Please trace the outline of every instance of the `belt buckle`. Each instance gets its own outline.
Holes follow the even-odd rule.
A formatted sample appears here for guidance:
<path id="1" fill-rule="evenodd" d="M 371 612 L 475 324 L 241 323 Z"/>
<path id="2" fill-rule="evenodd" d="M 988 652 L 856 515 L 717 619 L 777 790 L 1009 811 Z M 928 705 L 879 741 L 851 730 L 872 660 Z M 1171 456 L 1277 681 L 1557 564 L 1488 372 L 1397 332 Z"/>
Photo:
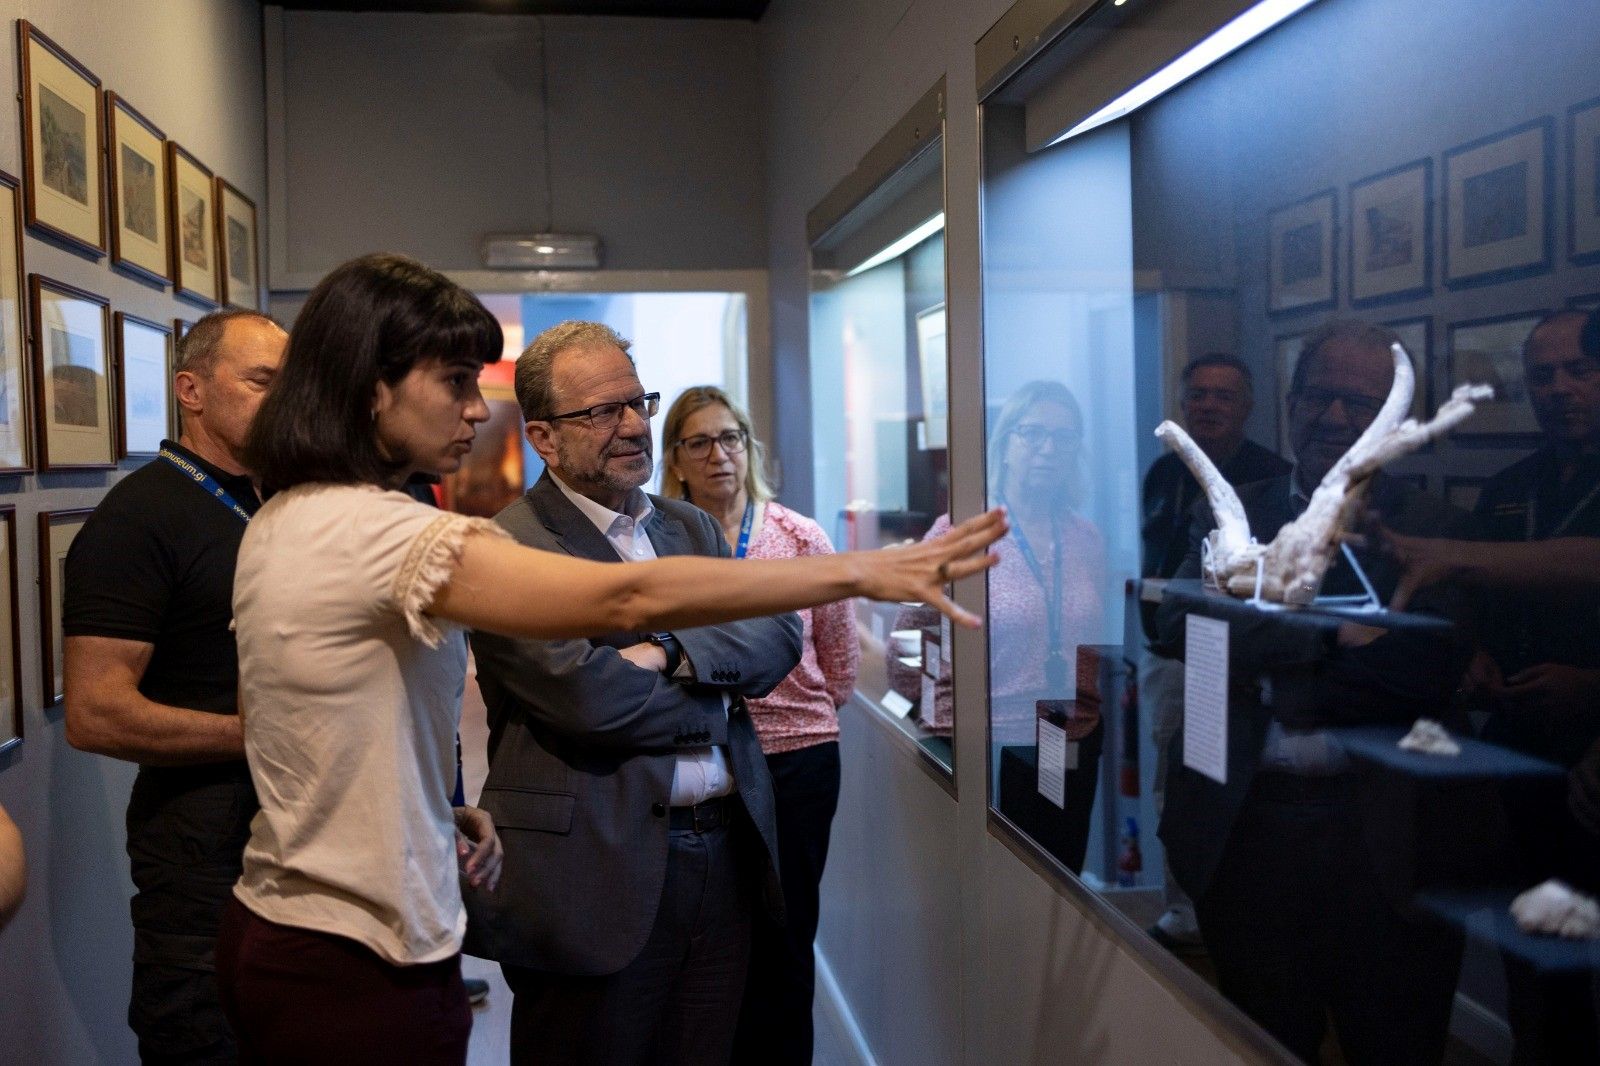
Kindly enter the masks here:
<path id="1" fill-rule="evenodd" d="M 693 815 L 694 831 L 698 833 L 704 833 L 716 828 L 720 823 L 721 808 L 718 799 L 709 799 L 692 807 Z"/>

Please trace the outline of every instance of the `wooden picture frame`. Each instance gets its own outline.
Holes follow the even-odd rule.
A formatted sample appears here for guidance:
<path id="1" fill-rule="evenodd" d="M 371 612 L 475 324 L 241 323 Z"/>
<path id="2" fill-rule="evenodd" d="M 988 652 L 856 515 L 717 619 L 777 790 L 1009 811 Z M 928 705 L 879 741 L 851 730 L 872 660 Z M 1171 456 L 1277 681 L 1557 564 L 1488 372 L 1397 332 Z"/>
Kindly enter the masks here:
<path id="1" fill-rule="evenodd" d="M 170 178 L 165 134 L 114 91 L 107 90 L 105 103 L 108 128 L 107 172 L 109 181 L 111 260 L 113 267 L 164 288 L 171 280 L 170 231 L 167 220 Z"/>
<path id="2" fill-rule="evenodd" d="M 175 437 L 172 380 L 173 343 L 171 327 L 119 311 L 115 313 L 116 367 L 119 419 L 119 457 L 143 457 L 158 455 L 163 439 Z"/>
<path id="3" fill-rule="evenodd" d="M 167 140 L 167 153 L 170 184 L 168 215 L 170 220 L 171 276 L 176 294 L 210 309 L 218 306 L 219 278 L 215 223 L 217 203 L 213 172 L 175 141 Z"/>
<path id="4" fill-rule="evenodd" d="M 1551 150 L 1553 122 L 1547 116 L 1451 150 L 1444 154 L 1444 279 L 1449 287 L 1482 285 L 1543 272 L 1551 267 L 1554 182 Z"/>
<path id="5" fill-rule="evenodd" d="M 0 233 L 0 474 L 28 473 L 33 470 L 32 442 L 33 380 L 27 348 L 27 302 L 24 285 L 22 193 L 18 179 L 0 171 L 0 232 L 9 226 L 10 233 Z"/>
<path id="6" fill-rule="evenodd" d="M 109 300 L 80 288 L 36 274 L 29 275 L 37 426 L 37 467 L 40 472 L 79 469 L 114 469 L 116 464 L 115 412 L 112 404 Z"/>
<path id="7" fill-rule="evenodd" d="M 1521 349 L 1524 341 L 1546 312 L 1535 310 L 1451 323 L 1448 328 L 1447 378 L 1441 391 L 1446 394 L 1462 383 L 1489 384 L 1495 388 L 1495 398 L 1479 403 L 1473 415 L 1450 435 L 1454 441 L 1506 447 L 1520 447 L 1536 444 L 1541 438 L 1540 427 L 1527 399 L 1522 366 Z"/>
<path id="8" fill-rule="evenodd" d="M 1433 316 L 1424 315 L 1387 321 L 1380 324 L 1395 333 L 1412 359 L 1415 378 L 1414 396 L 1410 416 L 1423 423 L 1432 415 L 1435 402 L 1432 393 L 1433 375 Z M 1422 452 L 1432 445 L 1423 445 Z"/>
<path id="9" fill-rule="evenodd" d="M 1568 182 L 1568 237 L 1569 257 L 1575 263 L 1584 264 L 1600 262 L 1600 97 L 1573 106 L 1568 113 Z"/>
<path id="10" fill-rule="evenodd" d="M 25 209 L 27 225 L 96 260 L 107 252 L 102 165 L 105 154 L 105 120 L 100 78 L 24 19 L 18 19 Z"/>
<path id="11" fill-rule="evenodd" d="M 1277 335 L 1273 341 L 1273 364 L 1277 378 L 1278 431 L 1277 436 L 1279 454 L 1287 458 L 1293 454 L 1289 439 L 1289 397 L 1295 368 L 1298 363 L 1308 332 Z"/>
<path id="12" fill-rule="evenodd" d="M 1582 310 L 1587 310 L 1591 311 L 1600 309 L 1600 292 L 1569 297 L 1566 302 L 1566 307 Z"/>
<path id="13" fill-rule="evenodd" d="M 0 655 L 9 655 L 9 664 L 0 663 L 0 755 L 20 745 L 24 737 L 20 632 L 16 522 L 16 511 L 13 505 L 2 505 L 0 509 L 0 551 L 5 557 L 0 563 L 0 628 L 9 627 L 9 632 L 0 632 Z"/>
<path id="14" fill-rule="evenodd" d="M 1268 268 L 1269 288 L 1268 311 L 1274 314 L 1309 312 L 1334 307 L 1337 302 L 1337 263 L 1338 235 L 1337 193 L 1332 189 L 1327 189 L 1270 212 L 1268 219 Z"/>
<path id="15" fill-rule="evenodd" d="M 40 589 L 39 610 L 42 696 L 44 705 L 53 707 L 64 699 L 64 638 L 62 630 L 62 609 L 64 589 L 64 564 L 72 542 L 93 511 L 93 507 L 52 511 L 44 510 L 38 514 L 39 585 Z"/>
<path id="16" fill-rule="evenodd" d="M 1348 249 L 1350 304 L 1357 307 L 1424 297 L 1431 293 L 1433 195 L 1431 159 L 1425 158 L 1381 173 L 1352 184 L 1349 191 Z"/>
<path id="17" fill-rule="evenodd" d="M 256 208 L 254 202 L 219 175 L 216 179 L 217 223 L 216 247 L 218 254 L 221 303 L 227 307 L 261 312 L 262 306 L 259 263 L 259 245 Z"/>

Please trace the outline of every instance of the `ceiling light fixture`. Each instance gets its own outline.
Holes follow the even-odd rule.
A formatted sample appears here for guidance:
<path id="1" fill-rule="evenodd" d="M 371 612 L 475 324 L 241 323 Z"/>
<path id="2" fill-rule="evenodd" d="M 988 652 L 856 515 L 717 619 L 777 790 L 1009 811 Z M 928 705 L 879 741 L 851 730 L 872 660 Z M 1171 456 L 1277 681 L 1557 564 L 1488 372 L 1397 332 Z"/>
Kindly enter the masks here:
<path id="1" fill-rule="evenodd" d="M 847 272 L 845 277 L 853 277 L 900 256 L 944 228 L 946 216 L 941 212 L 926 221 Z"/>

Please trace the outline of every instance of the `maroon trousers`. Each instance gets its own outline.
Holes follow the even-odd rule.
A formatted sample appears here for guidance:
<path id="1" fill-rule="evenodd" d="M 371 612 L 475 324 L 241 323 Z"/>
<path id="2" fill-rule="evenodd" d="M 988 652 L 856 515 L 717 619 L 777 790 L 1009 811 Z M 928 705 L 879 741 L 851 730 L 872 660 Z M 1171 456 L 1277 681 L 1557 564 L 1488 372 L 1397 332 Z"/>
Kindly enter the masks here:
<path id="1" fill-rule="evenodd" d="M 460 955 L 434 963 L 410 966 L 391 965 L 361 943 L 344 937 L 276 924 L 256 916 L 235 898 L 224 913 L 215 956 L 222 1006 L 238 1038 L 242 1062 L 249 1064 L 316 1064 L 355 1066 L 365 1063 L 404 1063 L 420 1066 L 462 1066 L 466 1059 L 472 1019 L 460 973 Z"/>

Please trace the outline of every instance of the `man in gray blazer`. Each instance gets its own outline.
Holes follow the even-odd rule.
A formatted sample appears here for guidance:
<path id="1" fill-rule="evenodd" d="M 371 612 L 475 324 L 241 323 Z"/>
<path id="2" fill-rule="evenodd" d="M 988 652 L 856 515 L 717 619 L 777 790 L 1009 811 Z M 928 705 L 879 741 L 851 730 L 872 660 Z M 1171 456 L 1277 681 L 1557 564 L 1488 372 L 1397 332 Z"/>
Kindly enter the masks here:
<path id="1" fill-rule="evenodd" d="M 749 950 L 752 908 L 763 903 L 782 920 L 771 782 L 743 699 L 767 694 L 797 665 L 802 649 L 799 617 L 785 616 L 665 633 L 616 633 L 594 640 L 534 641 L 476 633 L 471 640 L 490 722 L 490 771 L 479 803 L 494 816 L 506 851 L 505 871 L 497 893 L 469 893 L 469 952 L 500 960 L 513 994 L 512 1063 L 720 1063 L 729 1059 Z M 717 522 L 696 507 L 641 491 L 652 470 L 650 420 L 660 401 L 640 386 L 626 341 L 600 323 L 566 322 L 540 334 L 517 361 L 516 390 L 528 439 L 548 465 L 538 484 L 496 518 L 521 543 L 588 559 L 624 563 L 673 554 L 731 555 Z"/>

